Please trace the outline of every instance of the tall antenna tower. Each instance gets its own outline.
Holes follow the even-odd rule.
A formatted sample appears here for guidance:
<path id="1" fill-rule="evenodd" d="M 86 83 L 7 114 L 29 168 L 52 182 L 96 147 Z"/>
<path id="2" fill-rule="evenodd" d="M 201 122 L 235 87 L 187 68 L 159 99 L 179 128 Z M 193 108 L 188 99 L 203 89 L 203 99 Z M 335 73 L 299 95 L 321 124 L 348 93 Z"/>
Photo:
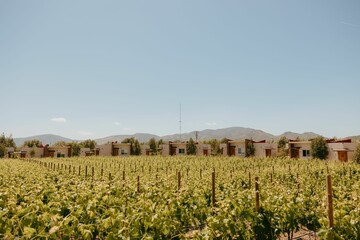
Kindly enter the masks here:
<path id="1" fill-rule="evenodd" d="M 181 104 L 180 102 L 179 111 L 179 124 L 180 138 L 180 142 L 182 139 L 182 121 L 181 108 Z"/>

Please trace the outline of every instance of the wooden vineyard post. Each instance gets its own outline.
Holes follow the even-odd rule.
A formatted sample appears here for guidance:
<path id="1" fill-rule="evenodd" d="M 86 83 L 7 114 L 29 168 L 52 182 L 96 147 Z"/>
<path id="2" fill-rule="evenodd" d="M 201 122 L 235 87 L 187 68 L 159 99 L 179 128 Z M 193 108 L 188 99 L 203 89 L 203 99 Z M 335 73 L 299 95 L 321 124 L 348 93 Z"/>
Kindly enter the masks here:
<path id="1" fill-rule="evenodd" d="M 88 168 L 86 164 L 85 169 L 85 177 L 87 177 L 87 168 Z"/>
<path id="2" fill-rule="evenodd" d="M 141 177 L 137 176 L 137 193 L 140 193 L 140 178 Z"/>
<path id="3" fill-rule="evenodd" d="M 103 176 L 103 168 L 101 168 L 101 179 Z"/>
<path id="4" fill-rule="evenodd" d="M 259 192 L 259 177 L 255 177 L 255 187 L 256 203 L 256 210 L 258 213 L 260 209 L 260 205 Z"/>
<path id="5" fill-rule="evenodd" d="M 109 181 L 113 180 L 112 179 L 111 172 L 109 172 Z"/>
<path id="6" fill-rule="evenodd" d="M 248 184 L 250 189 L 251 187 L 251 172 L 249 172 L 249 183 Z"/>
<path id="7" fill-rule="evenodd" d="M 69 174 L 71 174 L 71 173 L 72 168 L 70 164 L 69 166 Z"/>
<path id="8" fill-rule="evenodd" d="M 92 166 L 92 177 L 94 180 L 94 166 Z"/>
<path id="9" fill-rule="evenodd" d="M 181 175 L 180 171 L 178 172 L 177 173 L 178 187 L 178 192 L 180 190 L 181 186 Z"/>
<path id="10" fill-rule="evenodd" d="M 125 186 L 125 170 L 123 170 L 123 189 Z"/>
<path id="11" fill-rule="evenodd" d="M 202 169 L 200 167 L 200 179 L 202 179 Z"/>
<path id="12" fill-rule="evenodd" d="M 73 168 L 73 174 L 75 174 L 75 165 Z"/>
<path id="13" fill-rule="evenodd" d="M 79 177 L 81 173 L 81 166 L 79 166 L 78 173 Z"/>
<path id="14" fill-rule="evenodd" d="M 334 227 L 333 208 L 332 189 L 332 180 L 331 175 L 327 175 L 327 186 L 328 204 L 328 211 L 329 227 L 332 228 Z"/>
<path id="15" fill-rule="evenodd" d="M 216 202 L 215 195 L 215 171 L 213 171 L 212 174 L 212 206 L 214 207 Z"/>
<path id="16" fill-rule="evenodd" d="M 273 180 L 273 175 L 274 174 L 270 173 L 270 181 L 272 184 Z"/>

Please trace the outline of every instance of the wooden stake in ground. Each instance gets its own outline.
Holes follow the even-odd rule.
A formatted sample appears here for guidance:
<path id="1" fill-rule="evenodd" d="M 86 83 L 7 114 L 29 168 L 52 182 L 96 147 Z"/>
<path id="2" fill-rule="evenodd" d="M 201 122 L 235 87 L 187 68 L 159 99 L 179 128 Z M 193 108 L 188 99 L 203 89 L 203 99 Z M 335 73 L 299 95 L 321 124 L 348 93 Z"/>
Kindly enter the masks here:
<path id="1" fill-rule="evenodd" d="M 259 192 L 259 177 L 255 177 L 255 187 L 256 203 L 256 210 L 258 213 L 260 209 L 260 205 Z"/>
<path id="2" fill-rule="evenodd" d="M 213 171 L 212 174 L 212 206 L 214 207 L 216 202 L 215 195 L 215 171 Z"/>
<path id="3" fill-rule="evenodd" d="M 140 193 L 140 178 L 141 177 L 137 176 L 137 192 Z"/>
<path id="4" fill-rule="evenodd" d="M 249 181 L 248 184 L 250 190 L 251 187 L 251 172 L 249 172 Z"/>
<path id="5" fill-rule="evenodd" d="M 327 175 L 327 186 L 328 204 L 328 211 L 329 227 L 332 228 L 334 227 L 333 208 L 332 189 L 332 180 L 331 175 Z"/>
<path id="6" fill-rule="evenodd" d="M 181 175 L 180 170 L 177 174 L 178 186 L 178 192 L 180 190 L 181 186 Z"/>

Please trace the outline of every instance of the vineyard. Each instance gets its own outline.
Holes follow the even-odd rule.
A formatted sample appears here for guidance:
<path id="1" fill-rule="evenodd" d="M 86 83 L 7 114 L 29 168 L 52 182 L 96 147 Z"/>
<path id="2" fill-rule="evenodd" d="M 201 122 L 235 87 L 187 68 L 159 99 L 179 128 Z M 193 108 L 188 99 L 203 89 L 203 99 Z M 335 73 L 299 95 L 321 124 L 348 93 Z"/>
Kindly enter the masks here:
<path id="1" fill-rule="evenodd" d="M 321 239 L 360 239 L 360 166 L 352 163 L 326 162 L 318 160 L 308 160 L 281 158 L 246 159 L 230 157 L 154 157 L 145 156 L 124 158 L 112 157 L 95 157 L 52 159 L 8 159 L 0 161 L 0 239 L 7 239 L 193 239 L 274 239 L 285 238 L 292 239 L 294 233 L 302 229 L 316 232 Z M 328 206 L 327 175 L 332 177 L 332 201 L 334 221 L 333 228 L 329 228 Z"/>

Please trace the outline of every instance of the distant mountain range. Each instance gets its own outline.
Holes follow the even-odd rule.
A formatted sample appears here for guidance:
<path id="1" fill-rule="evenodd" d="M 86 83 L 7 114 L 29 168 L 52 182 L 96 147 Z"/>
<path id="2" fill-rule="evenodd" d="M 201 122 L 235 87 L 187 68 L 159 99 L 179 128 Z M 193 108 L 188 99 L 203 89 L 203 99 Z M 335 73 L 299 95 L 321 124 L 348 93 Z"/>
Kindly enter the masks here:
<path id="1" fill-rule="evenodd" d="M 16 146 L 22 146 L 25 141 L 36 139 L 40 141 L 44 144 L 48 144 L 51 145 L 57 142 L 61 141 L 70 142 L 74 140 L 57 135 L 51 134 L 42 134 L 44 135 L 39 135 L 27 137 L 21 138 L 13 138 L 16 144 Z"/>
<path id="2" fill-rule="evenodd" d="M 187 140 L 191 138 L 196 139 L 196 134 L 198 140 L 219 139 L 226 138 L 235 140 L 236 139 L 252 139 L 256 141 L 263 140 L 276 140 L 284 136 L 290 139 L 294 139 L 298 138 L 306 140 L 320 136 L 317 134 L 312 132 L 298 133 L 290 132 L 286 132 L 280 135 L 275 135 L 259 130 L 250 128 L 236 127 L 226 128 L 213 130 L 209 129 L 201 131 L 196 132 L 196 131 L 191 132 L 182 134 L 181 137 L 182 140 Z M 138 133 L 131 135 L 117 135 L 105 137 L 104 138 L 94 139 L 98 144 L 103 144 L 109 142 L 117 141 L 120 142 L 126 138 L 133 137 L 137 139 L 141 142 L 148 142 L 150 138 L 155 138 L 157 140 L 162 139 L 165 141 L 171 141 L 180 140 L 180 135 L 176 134 L 163 136 L 159 136 L 151 134 L 143 133 Z M 71 139 L 56 135 L 50 134 L 43 134 L 45 135 L 40 135 L 23 138 L 13 138 L 17 146 L 22 146 L 24 142 L 28 140 L 37 139 L 41 141 L 42 143 L 51 145 L 59 141 L 71 142 L 72 141 L 79 141 L 77 140 Z M 356 140 L 360 139 L 360 136 L 353 136 L 352 139 Z"/>
<path id="3" fill-rule="evenodd" d="M 275 140 L 275 141 L 284 136 L 289 139 L 294 139 L 298 138 L 304 140 L 312 139 L 320 135 L 312 132 L 299 133 L 291 132 L 286 132 L 280 135 L 275 135 L 259 130 L 250 128 L 236 127 L 226 128 L 213 130 L 209 129 L 201 131 L 196 132 L 196 131 L 191 132 L 182 134 L 181 137 L 182 140 L 187 140 L 191 138 L 196 139 L 196 134 L 198 140 L 203 140 L 228 138 L 233 140 L 240 139 L 252 139 L 256 141 L 264 140 Z M 155 138 L 157 140 L 162 139 L 165 141 L 171 141 L 180 140 L 180 135 L 176 134 L 163 136 L 159 136 L 151 134 L 143 133 L 138 133 L 131 135 L 117 135 L 105 137 L 104 138 L 94 139 L 98 144 L 104 144 L 108 142 L 113 142 L 117 141 L 120 142 L 126 138 L 130 138 L 133 137 L 137 139 L 141 142 L 148 142 L 151 138 Z M 45 135 L 40 135 L 23 138 L 13 138 L 17 146 L 22 146 L 25 141 L 29 140 L 36 139 L 40 140 L 43 144 L 49 144 L 51 145 L 59 141 L 71 142 L 72 141 L 79 141 L 77 140 L 71 139 L 56 135 L 50 134 L 43 134 Z M 354 140 L 360 140 L 360 135 L 358 136 L 354 136 L 348 137 Z"/>

